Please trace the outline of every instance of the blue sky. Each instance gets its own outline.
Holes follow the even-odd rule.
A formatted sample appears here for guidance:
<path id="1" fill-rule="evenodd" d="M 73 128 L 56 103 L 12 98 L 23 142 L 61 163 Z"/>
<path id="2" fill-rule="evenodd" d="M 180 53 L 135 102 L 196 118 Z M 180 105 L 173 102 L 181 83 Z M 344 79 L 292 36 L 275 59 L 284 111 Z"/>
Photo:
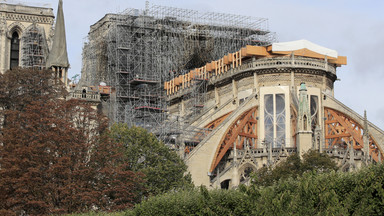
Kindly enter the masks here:
<path id="1" fill-rule="evenodd" d="M 384 1 L 372 0 L 260 0 L 193 0 L 153 0 L 148 3 L 159 5 L 190 9 L 268 18 L 270 31 L 276 32 L 279 42 L 283 42 L 302 39 L 306 39 L 322 46 L 338 51 L 339 55 L 347 56 L 348 64 L 338 69 L 338 77 L 340 81 L 335 82 L 335 97 L 342 102 L 363 116 L 365 108 L 368 113 L 368 119 L 384 130 L 384 56 L 381 52 L 384 48 Z M 145 9 L 145 0 L 63 0 L 65 17 L 69 59 L 71 64 L 69 77 L 80 73 L 81 67 L 81 50 L 90 26 L 99 20 L 107 13 L 114 13 L 129 8 Z M 24 3 L 50 4 L 54 9 L 55 15 L 58 0 L 29 0 Z"/>

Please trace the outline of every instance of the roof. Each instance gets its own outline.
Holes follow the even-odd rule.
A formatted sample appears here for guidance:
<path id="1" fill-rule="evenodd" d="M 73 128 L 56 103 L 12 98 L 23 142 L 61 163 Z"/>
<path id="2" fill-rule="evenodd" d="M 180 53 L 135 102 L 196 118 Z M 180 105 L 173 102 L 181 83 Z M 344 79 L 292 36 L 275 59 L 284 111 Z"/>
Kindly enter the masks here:
<path id="1" fill-rule="evenodd" d="M 307 49 L 319 54 L 336 58 L 338 57 L 338 55 L 337 51 L 321 46 L 306 40 L 298 40 L 296 41 L 287 42 L 279 43 L 273 43 L 272 46 L 272 52 L 281 51 L 292 51 L 304 49 Z"/>
<path id="2" fill-rule="evenodd" d="M 62 0 L 59 0 L 58 10 L 57 12 L 57 16 L 54 33 L 53 40 L 52 48 L 49 54 L 47 62 L 47 66 L 48 68 L 53 66 L 64 67 L 69 67 L 69 63 L 68 58 L 66 40 L 65 27 L 63 10 L 62 5 Z"/>

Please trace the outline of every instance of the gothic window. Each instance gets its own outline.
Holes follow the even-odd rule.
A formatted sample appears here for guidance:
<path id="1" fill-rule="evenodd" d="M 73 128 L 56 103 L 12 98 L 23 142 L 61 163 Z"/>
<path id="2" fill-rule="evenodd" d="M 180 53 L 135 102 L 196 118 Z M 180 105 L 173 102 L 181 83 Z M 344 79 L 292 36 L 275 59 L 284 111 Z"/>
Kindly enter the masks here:
<path id="1" fill-rule="evenodd" d="M 285 139 L 285 126 L 286 128 L 285 121 L 286 117 L 285 116 L 285 95 L 283 94 L 276 94 L 276 144 L 277 146 L 275 147 L 280 147 L 284 141 Z"/>
<path id="2" fill-rule="evenodd" d="M 272 94 L 268 94 L 264 96 L 264 101 L 265 105 L 264 112 L 264 120 L 265 136 L 265 140 L 266 144 L 272 143 L 274 139 L 274 103 L 273 96 Z"/>
<path id="3" fill-rule="evenodd" d="M 11 42 L 10 59 L 10 69 L 12 69 L 19 66 L 19 53 L 20 41 L 18 33 L 15 31 L 12 35 Z"/>
<path id="4" fill-rule="evenodd" d="M 282 143 L 284 143 L 285 139 L 286 124 L 285 123 L 286 118 L 285 103 L 285 94 L 278 94 L 274 95 L 272 94 L 268 94 L 264 96 L 265 109 L 264 110 L 264 119 L 265 141 L 267 143 L 273 143 L 272 147 L 281 147 Z"/>
<path id="5" fill-rule="evenodd" d="M 311 95 L 310 98 L 310 103 L 311 121 L 311 126 L 313 132 L 318 124 L 319 108 L 318 103 L 318 96 L 314 95 Z"/>

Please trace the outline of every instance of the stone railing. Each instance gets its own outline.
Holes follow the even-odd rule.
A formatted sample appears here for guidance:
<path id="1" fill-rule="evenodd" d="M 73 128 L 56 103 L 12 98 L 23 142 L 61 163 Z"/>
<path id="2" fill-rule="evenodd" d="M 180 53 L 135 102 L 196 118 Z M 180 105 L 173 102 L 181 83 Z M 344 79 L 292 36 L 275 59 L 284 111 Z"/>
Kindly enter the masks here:
<path id="1" fill-rule="evenodd" d="M 297 149 L 294 147 L 287 147 L 285 148 L 273 148 L 272 151 L 272 157 L 274 158 L 280 155 L 280 153 L 285 152 L 289 155 L 293 153 L 296 153 Z M 256 148 L 258 149 L 251 149 L 249 150 L 251 155 L 256 158 L 267 157 L 268 157 L 268 149 L 260 148 Z M 246 153 L 246 150 L 237 150 L 237 159 L 241 159 Z M 233 159 L 233 151 L 232 151 L 229 156 L 228 158 L 231 159 Z"/>
<path id="2" fill-rule="evenodd" d="M 89 92 L 83 93 L 83 92 L 79 90 L 74 90 L 76 91 L 71 92 L 69 96 L 69 99 L 77 99 L 89 101 L 96 102 L 100 102 L 100 94 L 97 92 Z"/>
<path id="3" fill-rule="evenodd" d="M 347 156 L 348 159 L 350 156 L 349 154 L 347 155 L 346 156 L 348 149 L 332 148 L 329 149 L 324 149 L 323 152 L 327 154 L 329 157 L 334 158 L 344 159 Z M 363 151 L 359 150 L 354 150 L 354 158 L 357 160 L 361 160 L 363 157 Z"/>
<path id="4" fill-rule="evenodd" d="M 335 66 L 329 64 L 323 60 L 309 58 L 299 57 L 292 58 L 286 57 L 277 57 L 275 58 L 265 58 L 250 62 L 242 64 L 242 65 L 235 68 L 231 68 L 229 71 L 216 76 L 210 77 L 210 84 L 214 84 L 230 77 L 238 75 L 245 72 L 265 69 L 282 68 L 299 68 L 321 70 L 325 71 L 336 75 L 336 70 Z"/>

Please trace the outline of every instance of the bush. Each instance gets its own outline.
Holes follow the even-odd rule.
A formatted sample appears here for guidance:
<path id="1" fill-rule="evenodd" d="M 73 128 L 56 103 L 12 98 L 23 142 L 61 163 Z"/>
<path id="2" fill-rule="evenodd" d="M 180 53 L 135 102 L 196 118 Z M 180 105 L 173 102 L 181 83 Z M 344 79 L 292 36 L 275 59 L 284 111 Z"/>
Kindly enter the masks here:
<path id="1" fill-rule="evenodd" d="M 135 206 L 133 210 L 125 212 L 125 215 L 382 215 L 382 210 L 384 207 L 384 165 L 373 165 L 352 173 L 344 173 L 332 171 L 327 173 L 319 173 L 315 171 L 309 171 L 300 176 L 295 179 L 291 177 L 277 182 L 276 184 L 267 187 L 258 185 L 246 186 L 240 186 L 238 190 L 213 190 L 209 191 L 203 187 L 193 190 L 177 192 L 172 192 L 159 196 L 153 197 Z"/>

